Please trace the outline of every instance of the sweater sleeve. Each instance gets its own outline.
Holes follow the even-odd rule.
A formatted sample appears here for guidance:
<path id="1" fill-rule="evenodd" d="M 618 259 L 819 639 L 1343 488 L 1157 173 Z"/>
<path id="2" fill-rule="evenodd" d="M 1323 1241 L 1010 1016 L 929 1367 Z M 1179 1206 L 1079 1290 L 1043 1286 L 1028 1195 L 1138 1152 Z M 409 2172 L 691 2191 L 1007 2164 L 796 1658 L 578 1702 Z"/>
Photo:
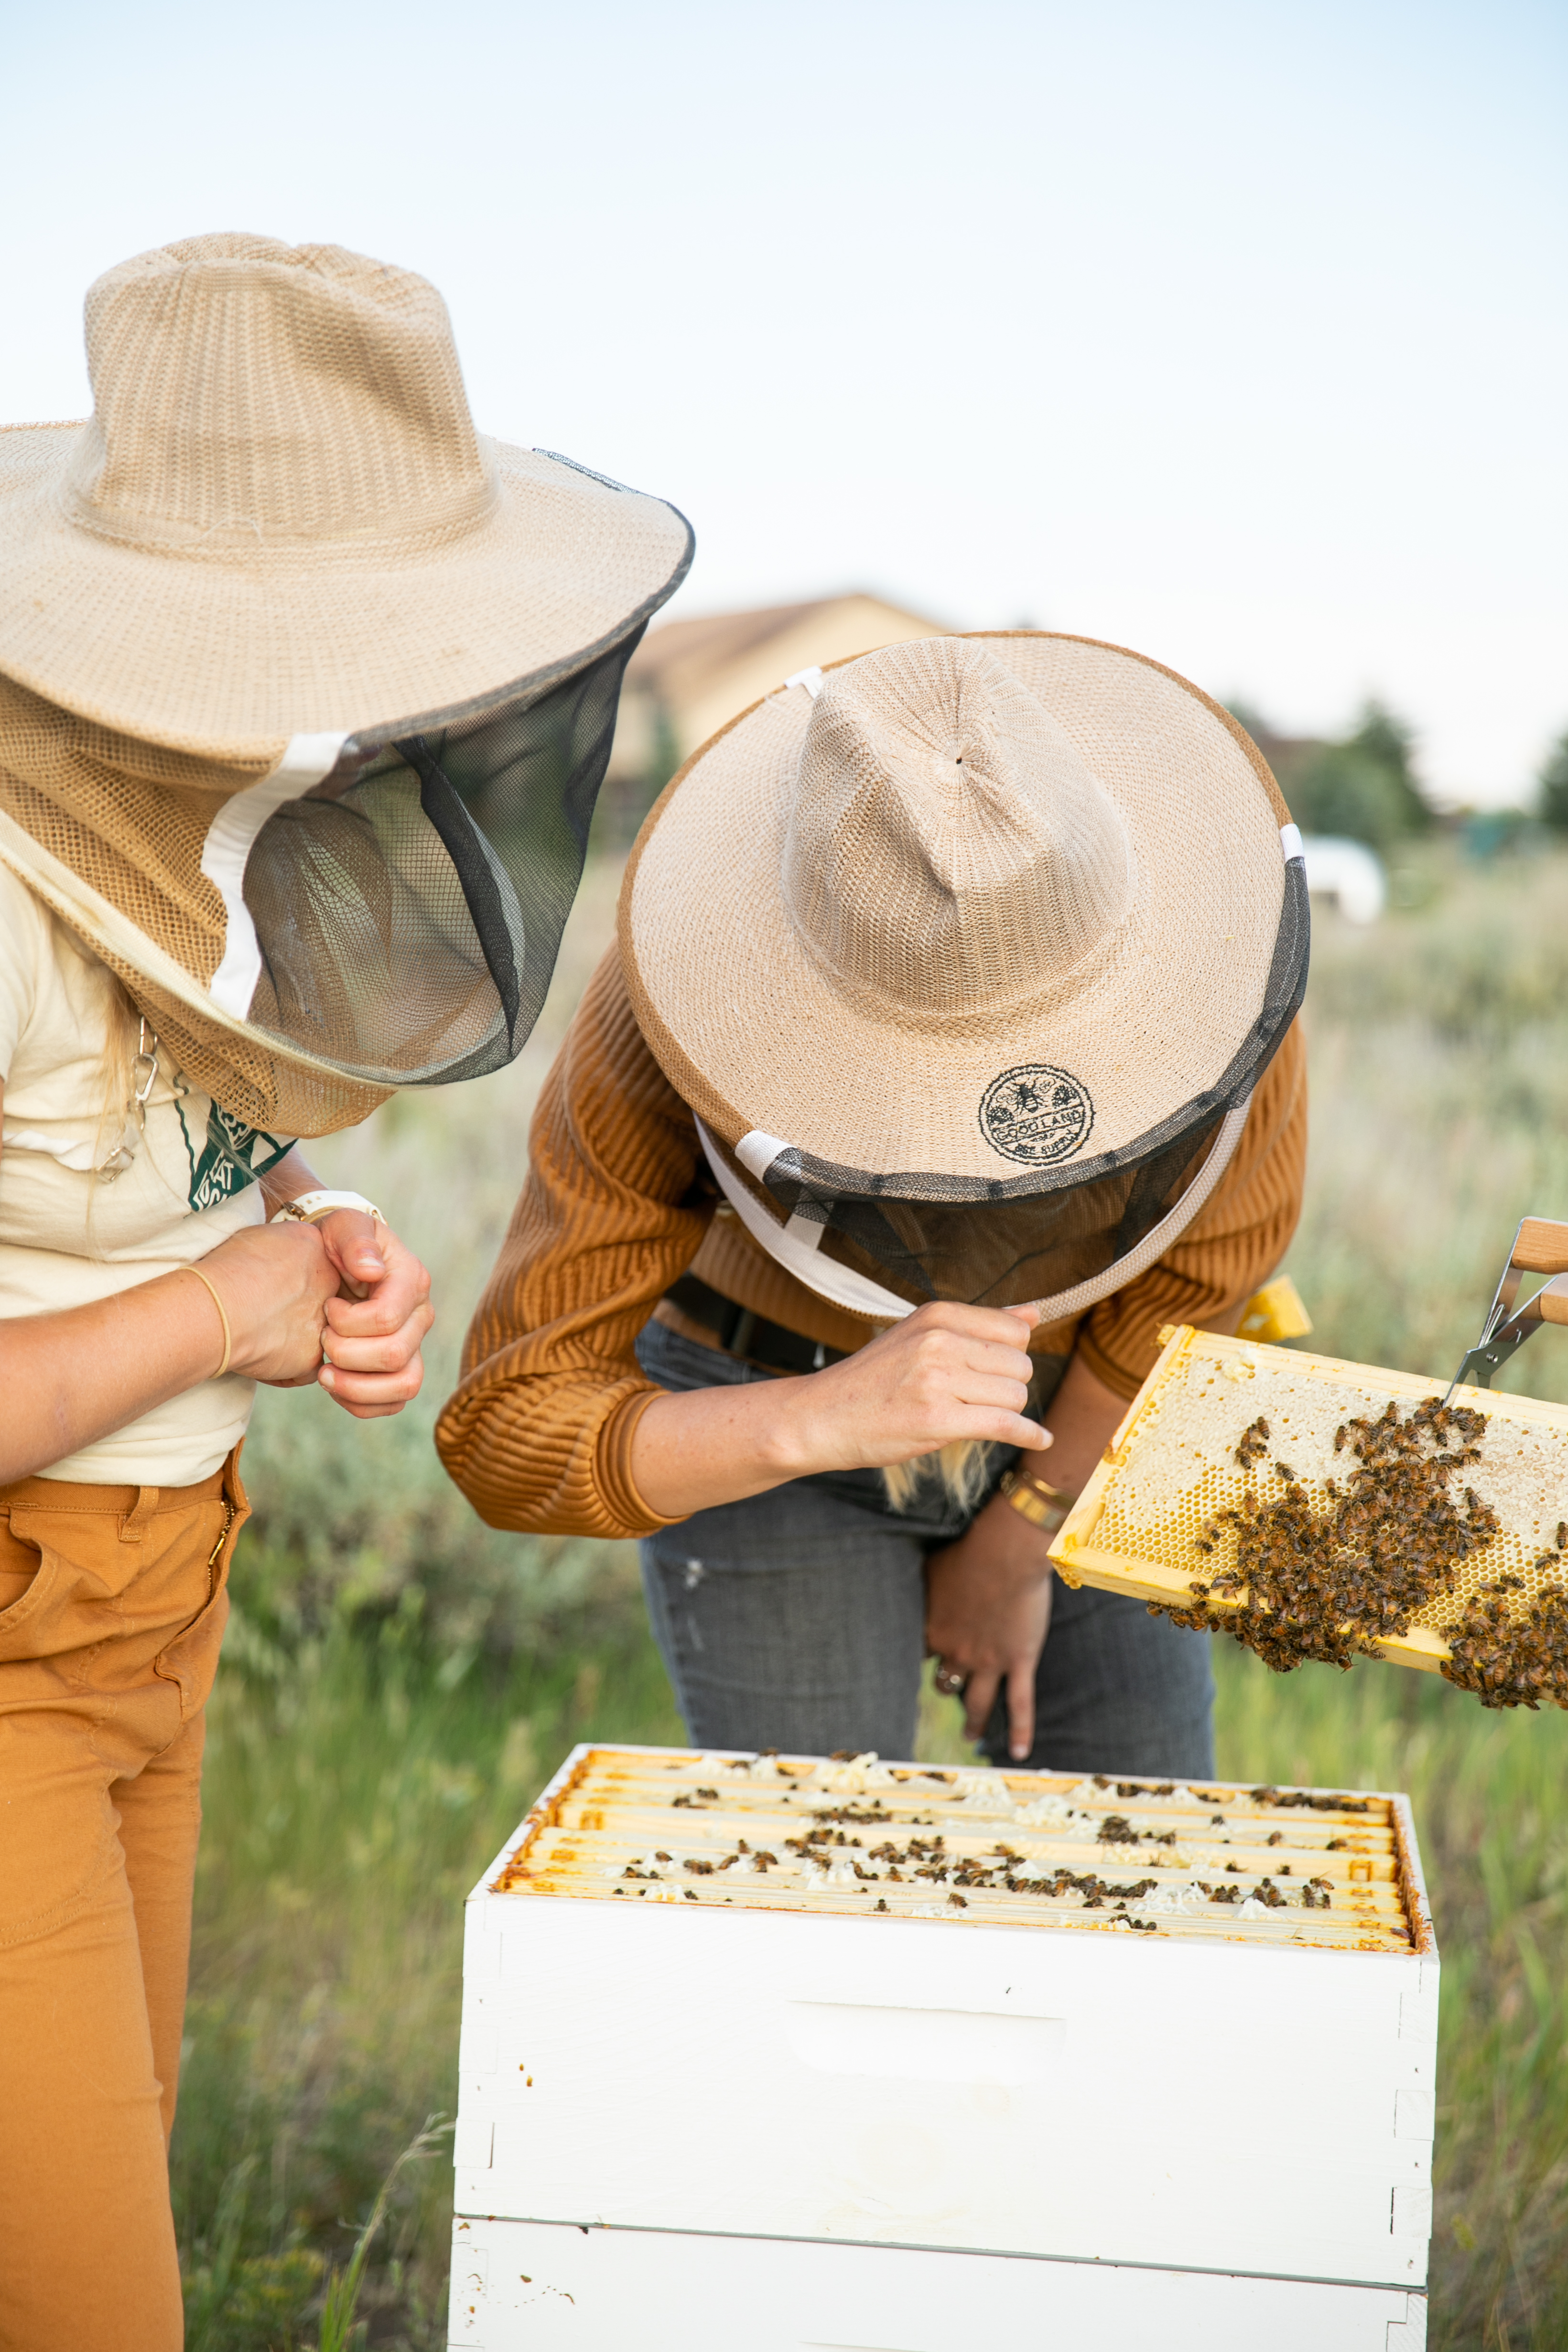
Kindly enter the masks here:
<path id="1" fill-rule="evenodd" d="M 434 1439 L 445 1469 L 488 1525 L 521 1530 L 625 1538 L 670 1524 L 644 1504 L 631 1477 L 632 1440 L 638 1418 L 659 1391 L 637 1365 L 633 1345 L 657 1299 L 696 1255 L 715 1206 L 697 1180 L 700 1150 L 693 1115 L 662 1074 L 638 1028 L 612 947 L 595 972 L 540 1095 L 529 1133 L 529 1171 L 493 1274 L 466 1335 L 460 1384 L 441 1412 Z"/>
<path id="2" fill-rule="evenodd" d="M 1304 1047 L 1299 1021 L 1293 1024 L 1260 1083 L 1233 1158 L 1210 1201 L 1191 1225 L 1152 1268 L 1092 1310 L 1079 1330 L 1078 1351 L 1092 1370 L 1117 1394 L 1131 1401 L 1155 1365 L 1158 1330 L 1166 1324 L 1211 1324 L 1242 1303 L 1277 1270 L 1300 1218 L 1305 1164 L 1307 1113 Z"/>

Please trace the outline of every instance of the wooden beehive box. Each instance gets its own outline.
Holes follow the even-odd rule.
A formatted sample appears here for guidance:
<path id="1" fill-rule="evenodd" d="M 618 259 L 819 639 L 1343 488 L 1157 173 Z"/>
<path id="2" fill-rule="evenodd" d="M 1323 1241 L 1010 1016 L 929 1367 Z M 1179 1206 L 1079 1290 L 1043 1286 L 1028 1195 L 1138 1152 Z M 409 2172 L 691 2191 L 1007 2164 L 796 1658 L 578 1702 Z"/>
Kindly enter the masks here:
<path id="1" fill-rule="evenodd" d="M 878 2352 L 942 2352 L 1011 2317 L 1025 2346 L 1156 2342 L 1165 2347 L 1410 2349 L 1423 2340 L 1438 1965 L 1407 1805 L 1402 1798 L 942 1769 L 598 1746 L 576 1749 L 468 1902 L 451 2342 L 479 2346 L 878 2347 Z"/>
<path id="2" fill-rule="evenodd" d="M 1337 1428 L 1356 1416 L 1377 1417 L 1394 1399 L 1402 1409 L 1444 1394 L 1441 1381 L 1181 1328 L 1166 1334 L 1164 1350 L 1051 1549 L 1064 1578 L 1178 1609 L 1191 1603 L 1195 1580 L 1223 1564 L 1224 1538 L 1208 1558 L 1197 1547 L 1218 1514 L 1239 1506 L 1249 1481 L 1234 1453 L 1245 1429 L 1260 1415 L 1300 1477 L 1318 1492 L 1344 1466 L 1334 1447 Z M 1454 1589 L 1414 1614 L 1406 1633 L 1372 1644 L 1377 1654 L 1406 1665 L 1437 1672 L 1450 1654 L 1445 1635 L 1470 1597 L 1505 1574 L 1520 1578 L 1522 1608 L 1546 1587 L 1568 1583 L 1568 1554 L 1542 1568 L 1568 1506 L 1568 1407 L 1465 1386 L 1455 1389 L 1453 1401 L 1487 1415 L 1479 1464 L 1465 1474 L 1500 1514 L 1500 1533 L 1462 1564 Z"/>

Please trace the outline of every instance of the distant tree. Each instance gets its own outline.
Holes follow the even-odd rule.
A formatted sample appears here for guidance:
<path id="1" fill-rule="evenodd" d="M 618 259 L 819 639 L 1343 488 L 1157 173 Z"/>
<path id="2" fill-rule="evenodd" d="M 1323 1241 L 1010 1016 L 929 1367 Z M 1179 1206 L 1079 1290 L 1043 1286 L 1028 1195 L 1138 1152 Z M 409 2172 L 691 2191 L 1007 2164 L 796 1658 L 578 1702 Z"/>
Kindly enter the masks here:
<path id="1" fill-rule="evenodd" d="M 1559 738 L 1539 776 L 1538 813 L 1542 822 L 1552 827 L 1568 830 L 1568 730 Z"/>
<path id="2" fill-rule="evenodd" d="M 1408 830 L 1405 801 L 1396 782 L 1381 762 L 1343 745 L 1330 745 L 1311 760 L 1291 783 L 1288 799 L 1293 818 L 1305 835 L 1349 837 L 1385 852 Z"/>
<path id="3" fill-rule="evenodd" d="M 1411 760 L 1412 732 L 1378 703 L 1367 703 L 1354 732 L 1342 740 L 1323 747 L 1291 782 L 1288 795 L 1292 815 L 1305 834 L 1349 836 L 1385 853 L 1402 837 L 1427 829 L 1433 815 L 1415 780 Z"/>
<path id="4" fill-rule="evenodd" d="M 1364 705 L 1358 726 L 1343 746 L 1344 750 L 1363 754 L 1381 766 L 1396 786 L 1406 811 L 1405 832 L 1418 832 L 1430 828 L 1433 814 L 1416 781 L 1411 755 L 1414 740 L 1413 731 L 1374 698 Z"/>

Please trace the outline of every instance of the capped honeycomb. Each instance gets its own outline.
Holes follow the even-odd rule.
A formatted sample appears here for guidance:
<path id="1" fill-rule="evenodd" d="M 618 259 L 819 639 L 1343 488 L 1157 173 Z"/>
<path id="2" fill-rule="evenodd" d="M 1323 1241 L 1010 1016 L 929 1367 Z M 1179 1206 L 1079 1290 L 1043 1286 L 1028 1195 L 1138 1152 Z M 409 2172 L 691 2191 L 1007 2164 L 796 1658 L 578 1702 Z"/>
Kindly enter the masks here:
<path id="1" fill-rule="evenodd" d="M 1406 1810 L 1390 1796 L 930 1767 L 860 1757 L 828 1759 L 594 1746 L 578 1750 L 533 1811 L 491 1886 L 496 1894 L 921 1919 L 1402 1953 L 1430 1951 L 1433 1944 Z"/>
<path id="2" fill-rule="evenodd" d="M 1216 1612 L 1227 1604 L 1222 1580 L 1239 1558 L 1238 1516 L 1280 1488 L 1267 1475 L 1298 1482 L 1306 1505 L 1322 1509 L 1346 1475 L 1346 1424 L 1377 1421 L 1393 1403 L 1400 1416 L 1443 1393 L 1441 1382 L 1182 1328 L 1167 1336 L 1163 1354 L 1052 1547 L 1063 1576 L 1180 1608 L 1218 1574 Z M 1478 1599 L 1508 1580 L 1507 1613 L 1521 1622 L 1568 1601 L 1568 1559 L 1562 1541 L 1568 1506 L 1568 1412 L 1563 1407 L 1466 1387 L 1455 1390 L 1454 1406 L 1486 1417 L 1469 1463 L 1451 1481 L 1460 1499 L 1467 1489 L 1496 1517 L 1495 1530 L 1453 1564 L 1443 1589 L 1409 1612 L 1407 1632 L 1374 1646 L 1403 1663 L 1436 1668 L 1448 1657 L 1448 1640 Z M 1260 1427 L 1267 1433 L 1267 1459 L 1245 1462 L 1247 1433 Z"/>

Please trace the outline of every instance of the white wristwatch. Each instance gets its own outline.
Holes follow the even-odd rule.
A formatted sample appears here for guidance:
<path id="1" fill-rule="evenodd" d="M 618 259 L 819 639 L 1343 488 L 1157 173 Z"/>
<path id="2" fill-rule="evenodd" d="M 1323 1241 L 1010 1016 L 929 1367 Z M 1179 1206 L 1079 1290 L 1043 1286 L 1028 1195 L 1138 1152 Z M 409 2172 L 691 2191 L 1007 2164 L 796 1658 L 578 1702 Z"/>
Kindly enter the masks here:
<path id="1" fill-rule="evenodd" d="M 382 1211 L 361 1194 L 352 1191 L 320 1188 L 306 1192 L 283 1205 L 276 1213 L 273 1222 L 287 1219 L 314 1223 L 337 1210 L 349 1209 L 363 1213 L 378 1222 L 385 1222 Z"/>

